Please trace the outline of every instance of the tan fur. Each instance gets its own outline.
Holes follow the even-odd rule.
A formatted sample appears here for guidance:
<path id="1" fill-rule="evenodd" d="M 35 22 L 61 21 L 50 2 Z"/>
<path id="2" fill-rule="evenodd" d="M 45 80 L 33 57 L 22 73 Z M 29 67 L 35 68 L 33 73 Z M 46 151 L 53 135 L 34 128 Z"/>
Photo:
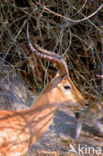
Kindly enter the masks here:
<path id="1" fill-rule="evenodd" d="M 17 156 L 24 155 L 32 144 L 42 135 L 45 133 L 52 121 L 54 117 L 55 113 L 59 108 L 62 103 L 68 104 L 68 108 L 72 106 L 73 110 L 75 110 L 75 106 L 79 111 L 81 108 L 85 109 L 85 100 L 75 86 L 69 76 L 67 65 L 64 59 L 58 54 L 53 53 L 49 51 L 44 51 L 46 50 L 40 48 L 38 52 L 38 46 L 37 50 L 33 47 L 29 37 L 28 24 L 27 27 L 27 36 L 28 44 L 32 52 L 37 56 L 56 63 L 59 66 L 60 70 L 60 74 L 57 75 L 47 86 L 41 94 L 40 96 L 34 105 L 30 108 L 26 110 L 22 111 L 14 111 L 0 110 L 0 156 Z M 64 85 L 69 86 L 71 86 L 70 89 L 65 89 Z"/>
<path id="2" fill-rule="evenodd" d="M 68 109 L 72 104 L 73 109 L 76 104 L 81 107 L 81 102 L 85 109 L 84 101 L 85 103 L 85 101 L 82 96 L 79 92 L 77 94 L 77 89 L 73 86 L 72 90 L 67 91 L 63 90 L 63 85 L 64 87 L 65 83 L 71 83 L 68 79 L 64 81 L 61 77 L 62 76 L 57 76 L 50 82 L 41 94 L 40 96 L 34 105 L 30 108 L 26 110 L 20 111 L 18 111 L 0 110 L 0 154 L 4 156 L 12 156 L 23 155 L 29 148 L 39 137 L 45 133 L 52 121 L 54 117 L 55 113 L 58 109 L 60 105 L 61 104 L 65 102 L 68 104 Z"/>

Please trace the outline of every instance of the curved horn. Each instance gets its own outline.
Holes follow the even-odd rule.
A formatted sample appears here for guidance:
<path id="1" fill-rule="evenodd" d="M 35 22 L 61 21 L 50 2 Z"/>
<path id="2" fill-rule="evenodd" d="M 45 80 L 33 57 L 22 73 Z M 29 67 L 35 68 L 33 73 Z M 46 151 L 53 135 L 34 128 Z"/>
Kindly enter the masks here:
<path id="1" fill-rule="evenodd" d="M 29 46 L 32 52 L 37 56 L 44 59 L 54 62 L 60 67 L 61 71 L 62 74 L 64 74 L 62 75 L 67 74 L 68 78 L 69 76 L 67 65 L 65 61 L 61 55 L 57 54 L 54 56 L 54 53 L 43 49 L 38 46 L 34 46 L 36 47 L 34 48 L 30 40 L 29 33 L 28 29 L 29 31 L 29 24 L 27 24 L 27 38 Z"/>
<path id="2" fill-rule="evenodd" d="M 35 49 L 36 49 L 41 53 L 46 54 L 46 55 L 55 57 L 59 59 L 61 59 L 62 56 L 53 52 L 46 50 L 40 47 L 39 46 L 39 45 L 34 42 L 33 44 Z"/>

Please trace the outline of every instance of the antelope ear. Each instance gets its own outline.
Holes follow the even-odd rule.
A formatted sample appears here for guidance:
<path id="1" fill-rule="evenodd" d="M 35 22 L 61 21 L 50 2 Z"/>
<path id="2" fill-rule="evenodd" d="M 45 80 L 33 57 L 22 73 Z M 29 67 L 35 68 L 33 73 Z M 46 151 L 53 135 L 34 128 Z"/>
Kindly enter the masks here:
<path id="1" fill-rule="evenodd" d="M 59 77 L 61 74 L 60 75 L 60 70 L 58 70 L 55 77 Z"/>
<path id="2" fill-rule="evenodd" d="M 59 85 L 60 83 L 61 85 L 62 79 L 61 75 L 59 71 L 57 71 L 56 75 L 52 81 L 53 88 L 54 87 L 55 87 Z"/>
<path id="3" fill-rule="evenodd" d="M 67 80 L 68 78 L 66 72 L 63 76 L 62 74 L 62 80 Z"/>

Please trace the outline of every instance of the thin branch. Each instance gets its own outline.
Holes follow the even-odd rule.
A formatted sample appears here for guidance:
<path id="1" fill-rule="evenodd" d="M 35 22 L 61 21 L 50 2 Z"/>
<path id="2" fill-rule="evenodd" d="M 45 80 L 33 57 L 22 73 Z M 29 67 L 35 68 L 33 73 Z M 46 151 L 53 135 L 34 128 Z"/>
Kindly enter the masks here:
<path id="1" fill-rule="evenodd" d="M 81 11 L 82 10 L 83 10 L 88 0 L 85 0 L 85 1 L 82 7 L 73 15 L 72 16 L 72 17 L 75 16 L 75 15 L 80 13 Z"/>
<path id="2" fill-rule="evenodd" d="M 97 14 L 98 10 L 99 12 L 103 6 L 103 4 L 101 5 L 100 6 L 97 10 L 90 15 L 82 19 L 78 20 L 74 20 L 65 16 L 59 14 L 49 9 L 45 6 L 44 6 L 38 2 L 35 3 L 37 4 L 43 8 L 45 10 L 51 13 L 64 19 L 74 23 L 77 23 L 87 20 L 92 17 L 96 14 Z"/>
<path id="3" fill-rule="evenodd" d="M 88 22 L 92 24 L 92 26 L 93 26 L 99 31 L 103 34 L 103 31 L 97 26 L 89 19 L 87 19 Z M 85 19 L 86 17 L 84 14 L 80 12 L 81 16 L 82 15 Z M 77 10 L 74 6 L 73 8 L 77 11 Z"/>
<path id="4" fill-rule="evenodd" d="M 103 79 L 103 75 L 95 75 L 98 77 Z"/>

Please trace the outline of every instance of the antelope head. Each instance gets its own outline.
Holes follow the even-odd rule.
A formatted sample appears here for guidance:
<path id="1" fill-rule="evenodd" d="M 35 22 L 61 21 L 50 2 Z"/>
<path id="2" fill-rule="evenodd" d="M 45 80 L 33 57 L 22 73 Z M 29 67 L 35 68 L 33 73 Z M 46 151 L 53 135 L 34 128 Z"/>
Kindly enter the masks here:
<path id="1" fill-rule="evenodd" d="M 32 46 L 32 44 L 30 40 L 28 28 L 29 26 L 27 23 L 27 38 L 29 46 L 31 50 L 34 54 L 40 58 L 42 58 L 46 60 L 52 61 L 52 62 L 56 63 L 59 68 L 59 72 L 58 73 L 55 77 L 49 84 L 48 88 L 48 92 L 46 88 L 46 91 L 48 94 L 49 90 L 52 90 L 51 92 L 54 96 L 53 97 L 55 98 L 50 99 L 52 102 L 53 104 L 53 101 L 57 103 L 62 103 L 66 105 L 68 105 L 68 107 L 72 107 L 74 112 L 78 112 L 87 108 L 86 100 L 84 99 L 82 95 L 76 87 L 70 77 L 69 74 L 67 65 L 63 57 L 60 55 L 50 51 L 45 50 L 41 48 L 34 42 Z M 34 44 L 34 48 L 33 46 Z M 51 86 L 51 89 L 50 88 Z"/>

